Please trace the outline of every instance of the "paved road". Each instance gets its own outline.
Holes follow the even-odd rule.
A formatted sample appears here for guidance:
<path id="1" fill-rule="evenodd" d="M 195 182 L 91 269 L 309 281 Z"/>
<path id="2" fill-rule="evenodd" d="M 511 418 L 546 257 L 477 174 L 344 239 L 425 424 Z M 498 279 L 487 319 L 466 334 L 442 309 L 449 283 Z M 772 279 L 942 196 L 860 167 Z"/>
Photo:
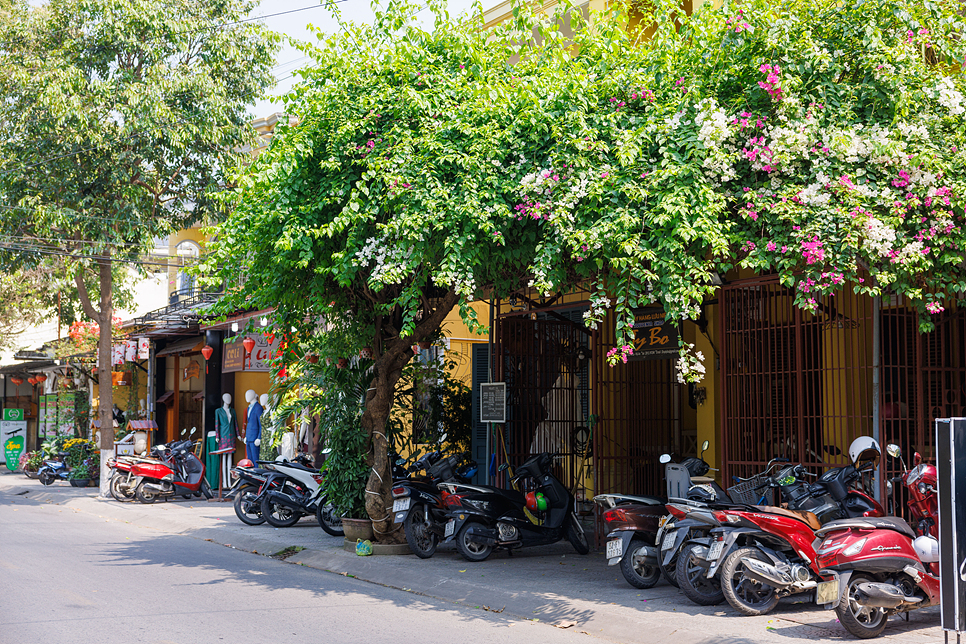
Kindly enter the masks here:
<path id="1" fill-rule="evenodd" d="M 424 643 L 444 641 L 570 643 L 593 640 L 583 633 L 473 609 L 253 554 L 187 536 L 168 534 L 54 505 L 18 503 L 0 497 L 0 588 L 4 588 L 0 621 L 0 641 L 28 643 L 50 641 L 67 644 L 201 643 L 225 641 L 234 643 L 378 642 Z"/>
<path id="2" fill-rule="evenodd" d="M 36 607 L 56 604 L 46 597 L 62 597 L 62 590 L 80 587 L 76 581 L 58 585 L 47 578 L 57 573 L 79 580 L 72 568 L 35 563 L 35 552 L 55 557 L 70 549 L 72 559 L 108 571 L 86 586 L 99 591 L 76 594 L 97 605 L 104 588 L 114 589 L 104 608 L 81 610 L 81 602 L 72 609 L 85 616 L 143 614 L 150 616 L 125 621 L 125 625 L 151 623 L 145 639 L 118 639 L 124 641 L 205 643 L 205 639 L 189 636 L 209 622 L 206 611 L 221 612 L 230 618 L 215 622 L 248 636 L 258 624 L 292 624 L 277 637 L 328 636 L 329 622 L 304 621 L 302 612 L 325 611 L 353 596 L 353 608 L 335 619 L 332 627 L 382 628 L 381 612 L 418 606 L 428 628 L 392 618 L 395 627 L 372 631 L 373 639 L 439 642 L 452 619 L 454 629 L 481 621 L 497 630 L 475 633 L 489 643 L 508 633 L 517 641 L 566 641 L 589 632 L 594 640 L 638 644 L 800 644 L 815 642 L 854 642 L 835 619 L 835 614 L 810 604 L 783 604 L 766 617 L 741 617 L 726 604 L 698 608 L 667 583 L 642 592 L 627 585 L 616 568 L 607 567 L 601 551 L 580 558 L 567 543 L 523 550 L 513 557 L 497 552 L 485 562 L 470 565 L 448 546 L 426 561 L 412 555 L 359 557 L 342 550 L 342 540 L 326 535 L 308 518 L 288 530 L 240 524 L 229 503 L 207 503 L 196 500 L 146 505 L 97 500 L 95 490 L 76 489 L 60 483 L 47 487 L 0 469 L 0 585 L 6 592 L 0 598 L 0 644 L 6 644 L 11 633 L 25 636 L 10 641 L 32 644 L 40 640 L 20 630 L 30 620 L 9 615 L 7 598 Z M 880 644 L 942 644 L 937 608 L 912 613 L 910 621 L 892 618 Z M 140 591 L 142 567 L 146 574 L 172 574 L 160 580 L 178 591 L 172 599 L 139 607 L 128 599 L 120 609 L 116 597 Z M 249 618 L 240 611 L 247 606 L 293 606 L 295 615 L 283 621 L 263 612 Z M 18 598 L 21 575 L 32 569 L 48 591 Z M 274 553 L 291 545 L 305 548 L 282 564 L 250 553 Z M 40 522 L 35 535 L 11 524 L 10 516 Z M 172 632 L 186 622 L 185 637 L 160 634 L 154 627 L 168 620 Z M 270 572 L 282 570 L 304 576 L 280 581 Z M 138 581 L 133 592 L 123 582 L 133 575 Z M 566 632 L 546 625 L 574 623 Z M 498 616 L 482 607 L 505 609 Z M 180 613 L 204 617 L 187 621 Z M 284 594 L 282 601 L 262 598 Z M 242 589 L 254 590 L 252 596 L 242 596 Z M 363 641 L 351 635 L 346 642 Z"/>

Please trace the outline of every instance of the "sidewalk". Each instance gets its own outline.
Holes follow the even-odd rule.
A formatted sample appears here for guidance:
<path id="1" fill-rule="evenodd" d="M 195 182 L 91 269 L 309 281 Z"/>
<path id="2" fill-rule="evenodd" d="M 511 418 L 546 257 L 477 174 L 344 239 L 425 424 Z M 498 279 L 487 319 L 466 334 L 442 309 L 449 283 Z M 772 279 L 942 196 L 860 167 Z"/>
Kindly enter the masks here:
<path id="1" fill-rule="evenodd" d="M 0 503 L 50 504 L 164 532 L 207 540 L 247 552 L 269 556 L 293 545 L 305 548 L 285 560 L 290 562 L 452 602 L 470 611 L 487 610 L 573 629 L 614 641 L 665 644 L 752 644 L 856 641 L 837 623 L 834 612 L 806 604 L 782 604 L 770 616 L 741 617 L 725 603 L 712 607 L 697 607 L 675 588 L 662 582 L 653 589 L 638 591 L 627 584 L 616 567 L 607 567 L 602 551 L 579 557 L 567 543 L 523 550 L 511 557 L 503 551 L 478 564 L 464 561 L 451 546 L 441 546 L 434 558 L 420 561 L 415 555 L 359 557 L 342 549 L 342 539 L 328 536 L 308 516 L 289 529 L 244 525 L 236 518 L 231 504 L 194 499 L 144 505 L 100 499 L 96 488 L 73 488 L 63 481 L 46 488 L 38 482 L 0 468 Z M 937 607 L 911 613 L 909 622 L 893 617 L 880 641 L 908 644 L 930 644 L 943 642 Z"/>

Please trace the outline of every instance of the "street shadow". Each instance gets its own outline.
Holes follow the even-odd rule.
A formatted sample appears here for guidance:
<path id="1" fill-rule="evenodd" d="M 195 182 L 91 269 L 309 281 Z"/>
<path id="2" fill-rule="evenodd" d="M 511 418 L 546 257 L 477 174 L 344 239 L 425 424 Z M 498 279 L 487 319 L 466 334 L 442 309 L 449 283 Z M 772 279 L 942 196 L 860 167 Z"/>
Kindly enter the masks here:
<path id="1" fill-rule="evenodd" d="M 522 618 L 553 624 L 567 622 L 584 623 L 592 617 L 593 610 L 573 610 L 549 604 L 536 615 L 523 615 L 513 611 L 511 606 L 491 606 L 470 602 L 457 602 L 431 595 L 393 592 L 373 593 L 372 583 L 358 579 L 353 575 L 333 573 L 270 558 L 273 553 L 255 554 L 210 542 L 203 550 L 203 561 L 198 561 L 197 551 L 193 555 L 194 561 L 177 555 L 184 550 L 185 535 L 159 535 L 121 544 L 106 545 L 94 555 L 94 564 L 129 570 L 131 574 L 146 566 L 203 569 L 214 573 L 207 582 L 186 582 L 184 586 L 216 588 L 230 582 L 238 582 L 265 591 L 295 589 L 307 593 L 323 607 L 326 599 L 335 596 L 345 597 L 346 593 L 357 593 L 370 599 L 358 603 L 363 608 L 371 600 L 393 603 L 401 608 L 439 611 L 457 615 L 464 621 L 480 619 L 486 611 L 486 617 L 502 623 L 515 622 Z M 392 589 L 394 585 L 375 583 Z M 286 547 L 279 544 L 277 553 Z M 341 601 L 339 606 L 344 609 L 347 605 Z"/>

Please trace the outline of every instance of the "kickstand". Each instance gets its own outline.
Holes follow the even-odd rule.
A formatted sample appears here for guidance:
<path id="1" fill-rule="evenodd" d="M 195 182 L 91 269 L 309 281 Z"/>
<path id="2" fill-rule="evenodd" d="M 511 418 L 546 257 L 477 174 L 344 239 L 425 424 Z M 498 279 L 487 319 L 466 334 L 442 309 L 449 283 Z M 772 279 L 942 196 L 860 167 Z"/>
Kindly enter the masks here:
<path id="1" fill-rule="evenodd" d="M 508 556 L 511 557 L 513 556 L 513 552 L 512 548 L 509 548 L 508 550 L 507 548 Z"/>
<path id="2" fill-rule="evenodd" d="M 904 613 L 905 621 L 909 622 L 910 616 L 909 610 Z"/>

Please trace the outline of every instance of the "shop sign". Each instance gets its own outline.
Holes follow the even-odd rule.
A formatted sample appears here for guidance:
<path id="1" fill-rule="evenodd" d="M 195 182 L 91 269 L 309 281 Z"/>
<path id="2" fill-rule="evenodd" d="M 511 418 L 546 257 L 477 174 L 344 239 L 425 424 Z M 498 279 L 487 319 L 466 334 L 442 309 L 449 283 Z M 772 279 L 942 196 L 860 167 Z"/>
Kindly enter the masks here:
<path id="1" fill-rule="evenodd" d="M 246 360 L 246 356 L 245 349 L 240 340 L 236 342 L 225 342 L 223 346 L 223 356 L 222 373 L 228 373 L 242 371 Z"/>
<path id="2" fill-rule="evenodd" d="M 24 421 L 24 410 L 22 409 L 8 408 L 3 410 L 3 414 L 2 421 Z"/>
<path id="3" fill-rule="evenodd" d="M 201 375 L 201 370 L 200 363 L 192 359 L 188 364 L 183 370 L 183 381 L 186 381 L 192 378 L 199 378 Z"/>
<path id="4" fill-rule="evenodd" d="M 649 307 L 634 310 L 634 351 L 628 360 L 641 360 L 672 359 L 677 357 L 679 351 L 677 326 L 667 318 L 663 308 L 657 307 Z"/>
<path id="5" fill-rule="evenodd" d="M 506 423 L 506 387 L 504 382 L 497 383 L 480 383 L 480 400 L 481 422 L 486 423 Z"/>

